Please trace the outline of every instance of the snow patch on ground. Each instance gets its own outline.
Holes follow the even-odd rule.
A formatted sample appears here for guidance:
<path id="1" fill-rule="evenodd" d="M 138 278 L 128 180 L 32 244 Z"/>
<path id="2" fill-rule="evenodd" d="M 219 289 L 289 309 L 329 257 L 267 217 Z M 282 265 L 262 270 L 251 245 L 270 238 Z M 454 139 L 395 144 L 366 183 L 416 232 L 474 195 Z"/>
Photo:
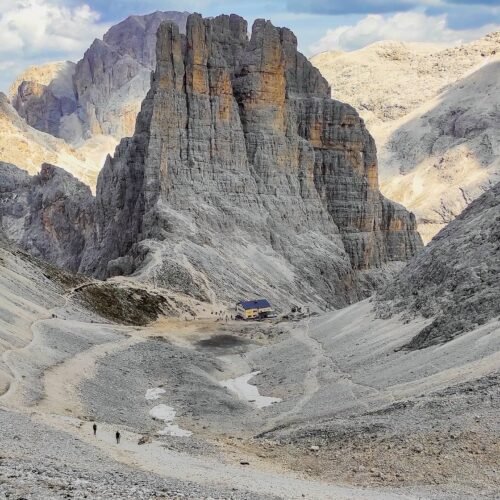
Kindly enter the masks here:
<path id="1" fill-rule="evenodd" d="M 182 429 L 177 425 L 171 423 L 175 420 L 176 411 L 170 406 L 164 404 L 160 404 L 150 409 L 149 414 L 153 419 L 163 421 L 165 422 L 165 428 L 157 433 L 160 435 L 168 435 L 180 437 L 188 437 L 192 435 L 192 432 L 187 430 Z M 167 391 L 159 387 L 158 388 L 147 389 L 145 396 L 146 400 L 150 401 L 157 400 Z"/>
<path id="2" fill-rule="evenodd" d="M 145 396 L 146 400 L 150 401 L 159 399 L 161 396 L 162 393 L 163 395 L 166 391 L 164 389 L 160 388 L 155 388 L 151 389 L 148 389 Z"/>
<path id="3" fill-rule="evenodd" d="M 177 425 L 172 423 L 175 418 L 176 412 L 173 408 L 164 404 L 160 404 L 151 409 L 149 413 L 152 418 L 156 420 L 163 420 L 166 424 L 164 429 L 158 432 L 159 435 L 168 435 L 180 437 L 188 437 L 192 435 L 192 432 L 187 430 L 182 429 Z"/>
<path id="4" fill-rule="evenodd" d="M 260 373 L 260 371 L 256 371 L 236 378 L 224 380 L 220 382 L 221 386 L 222 386 L 237 394 L 239 399 L 252 403 L 255 407 L 260 408 L 267 407 L 274 403 L 277 403 L 283 401 L 279 398 L 268 397 L 259 395 L 258 388 L 254 385 L 249 384 L 249 380 Z"/>

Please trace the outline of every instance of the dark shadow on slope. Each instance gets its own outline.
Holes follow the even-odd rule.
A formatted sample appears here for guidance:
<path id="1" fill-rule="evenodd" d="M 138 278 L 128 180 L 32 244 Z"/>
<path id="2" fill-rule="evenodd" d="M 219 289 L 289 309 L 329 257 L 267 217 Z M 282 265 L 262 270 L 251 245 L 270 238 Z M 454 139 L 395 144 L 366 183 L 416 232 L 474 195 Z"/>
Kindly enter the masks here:
<path id="1" fill-rule="evenodd" d="M 159 294 L 149 292 L 143 289 L 135 288 L 128 288 L 113 284 L 104 284 L 94 283 L 75 291 L 75 297 L 84 305 L 101 316 L 116 323 L 130 325 L 145 325 L 157 319 L 162 315 L 171 314 L 175 312 L 165 297 Z"/>

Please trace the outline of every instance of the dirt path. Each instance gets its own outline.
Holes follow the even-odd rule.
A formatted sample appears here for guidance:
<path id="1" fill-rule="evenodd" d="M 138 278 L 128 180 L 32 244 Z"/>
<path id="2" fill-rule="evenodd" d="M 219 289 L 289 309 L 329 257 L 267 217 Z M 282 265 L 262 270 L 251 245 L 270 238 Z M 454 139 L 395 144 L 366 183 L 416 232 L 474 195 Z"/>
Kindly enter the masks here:
<path id="1" fill-rule="evenodd" d="M 80 401 L 78 389 L 83 380 L 93 377 L 99 362 L 105 357 L 126 349 L 159 334 L 185 347 L 196 339 L 207 335 L 210 325 L 204 325 L 200 332 L 200 324 L 177 321 L 142 329 L 116 327 L 117 333 L 126 333 L 122 338 L 94 346 L 44 371 L 43 380 L 45 396 L 35 408 L 32 418 L 40 420 L 55 429 L 70 433 L 78 439 L 101 450 L 114 460 L 164 477 L 188 481 L 195 481 L 201 485 L 217 486 L 273 495 L 285 498 L 343 499 L 412 498 L 374 490 L 356 489 L 307 479 L 283 469 L 276 463 L 271 464 L 253 455 L 249 459 L 243 451 L 240 456 L 233 450 L 220 449 L 225 456 L 225 460 L 212 456 L 196 456 L 167 449 L 159 439 L 143 445 L 136 444 L 141 436 L 123 427 L 98 422 L 98 437 L 93 437 L 90 422 L 73 416 L 83 416 L 85 410 Z M 292 337 L 307 348 L 310 366 L 304 378 L 304 391 L 293 408 L 270 421 L 270 425 L 274 426 L 298 415 L 320 389 L 324 370 L 340 378 L 349 377 L 340 371 L 319 341 L 310 335 L 309 321 L 290 331 Z M 225 364 L 225 374 L 239 375 L 250 370 L 250 364 L 244 355 L 221 356 Z M 122 441 L 118 447 L 113 436 L 116 430 L 120 430 Z M 31 325 L 34 334 L 41 319 Z M 240 459 L 248 459 L 250 465 L 240 465 Z M 26 408 L 21 411 L 33 412 L 33 408 Z"/>
<path id="2" fill-rule="evenodd" d="M 194 480 L 201 485 L 210 485 L 269 494 L 287 498 L 344 499 L 405 498 L 372 491 L 358 490 L 310 480 L 280 469 L 277 464 L 269 465 L 253 456 L 249 460 L 253 465 L 240 465 L 234 453 L 223 462 L 217 457 L 199 457 L 166 449 L 162 442 L 154 440 L 149 444 L 137 445 L 140 435 L 118 426 L 98 422 L 98 437 L 93 437 L 90 423 L 81 419 L 67 416 L 71 409 L 71 415 L 82 415 L 84 410 L 79 399 L 78 388 L 83 380 L 94 376 L 98 362 L 105 357 L 143 341 L 155 331 L 146 330 L 131 330 L 121 339 L 97 345 L 47 370 L 44 375 L 45 396 L 31 416 L 59 430 L 70 433 L 79 439 L 98 448 L 116 461 L 169 478 L 190 481 Z M 324 356 L 319 346 L 299 329 L 294 333 L 305 343 L 315 346 L 312 370 L 302 405 L 317 389 L 317 372 L 320 363 L 324 361 Z M 234 356 L 225 359 L 229 371 L 238 372 L 249 368 L 244 357 Z M 117 447 L 114 436 L 117 429 L 123 437 L 121 443 Z M 33 408 L 23 410 L 32 412 Z"/>
<path id="3" fill-rule="evenodd" d="M 91 423 L 56 415 L 44 414 L 35 417 L 47 424 L 74 435 L 81 440 L 95 446 L 115 460 L 165 477 L 188 481 L 195 481 L 201 485 L 219 486 L 225 489 L 230 488 L 264 494 L 275 495 L 289 499 L 315 498 L 319 499 L 395 499 L 414 498 L 373 490 L 357 489 L 338 486 L 319 481 L 311 481 L 290 473 L 260 470 L 248 465 L 237 465 L 223 462 L 219 459 L 210 457 L 197 457 L 167 449 L 158 440 L 142 445 L 136 444 L 141 436 L 118 426 L 99 424 L 96 439 L 92 434 Z M 115 431 L 120 429 L 121 441 L 117 446 L 115 439 Z"/>
<path id="4" fill-rule="evenodd" d="M 125 336 L 122 340 L 104 343 L 82 352 L 66 361 L 47 370 L 44 375 L 44 398 L 37 406 L 41 411 L 54 412 L 65 415 L 70 409 L 73 415 L 81 415 L 85 412 L 78 394 L 78 388 L 83 381 L 91 378 L 95 375 L 97 362 L 105 357 L 145 340 L 139 337 Z"/>
<path id="5" fill-rule="evenodd" d="M 29 327 L 29 329 L 31 336 L 28 343 L 22 347 L 9 349 L 2 353 L 2 359 L 11 374 L 12 378 L 7 388 L 4 393 L 0 394 L 0 400 L 13 402 L 16 400 L 18 384 L 21 377 L 14 364 L 9 359 L 13 353 L 21 351 L 30 347 L 36 335 L 36 327 L 42 322 L 48 321 L 60 311 L 67 307 L 71 298 L 75 292 L 91 285 L 93 282 L 82 284 L 67 291 L 61 295 L 61 304 L 57 305 L 50 309 L 46 310 L 45 314 L 42 315 L 34 320 Z"/>
<path id="6" fill-rule="evenodd" d="M 67 303 L 67 298 L 62 306 L 57 306 L 47 311 L 47 313 L 43 316 L 38 318 L 32 322 L 29 328 L 31 335 L 30 341 L 22 347 L 9 349 L 2 353 L 2 359 L 5 365 L 9 370 L 12 377 L 8 386 L 4 393 L 0 395 L 0 399 L 2 402 L 19 403 L 18 387 L 21 376 L 14 363 L 10 360 L 13 353 L 19 352 L 30 347 L 36 335 L 36 327 L 42 322 L 50 320 L 53 313 L 61 307 L 64 307 Z"/>
<path id="7" fill-rule="evenodd" d="M 310 365 L 303 382 L 303 394 L 291 409 L 269 420 L 265 432 L 287 423 L 301 415 L 302 411 L 310 402 L 321 388 L 320 377 L 345 384 L 352 398 L 365 408 L 369 409 L 370 396 L 361 398 L 357 396 L 357 388 L 369 393 L 375 398 L 382 398 L 392 403 L 395 399 L 391 391 L 381 391 L 375 387 L 353 381 L 351 374 L 342 370 L 335 358 L 335 354 L 325 350 L 321 342 L 312 336 L 310 326 L 312 318 L 308 318 L 303 322 L 297 324 L 291 331 L 291 337 L 305 346 L 310 354 Z M 337 313 L 337 318 L 343 316 L 348 310 L 342 310 Z"/>

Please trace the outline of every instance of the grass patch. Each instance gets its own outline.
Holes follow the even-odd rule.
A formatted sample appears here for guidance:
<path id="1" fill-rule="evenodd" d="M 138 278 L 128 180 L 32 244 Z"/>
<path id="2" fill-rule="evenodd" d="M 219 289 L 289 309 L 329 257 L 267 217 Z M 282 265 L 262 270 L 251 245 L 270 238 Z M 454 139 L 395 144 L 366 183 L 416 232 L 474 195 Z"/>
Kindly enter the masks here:
<path id="1" fill-rule="evenodd" d="M 142 289 L 128 288 L 114 284 L 106 283 L 96 283 L 85 287 L 75 292 L 75 298 L 81 302 L 84 306 L 92 310 L 101 316 L 107 319 L 120 324 L 143 326 L 155 320 L 160 316 L 173 312 L 167 300 L 164 296 L 152 293 Z"/>

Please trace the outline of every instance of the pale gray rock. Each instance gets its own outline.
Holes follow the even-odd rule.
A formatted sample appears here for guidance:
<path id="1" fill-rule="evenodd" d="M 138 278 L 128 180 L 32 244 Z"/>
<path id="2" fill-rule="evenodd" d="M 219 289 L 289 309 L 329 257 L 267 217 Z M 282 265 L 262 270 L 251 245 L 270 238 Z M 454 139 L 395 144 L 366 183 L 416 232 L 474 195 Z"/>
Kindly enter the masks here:
<path id="1" fill-rule="evenodd" d="M 82 124 L 84 138 L 97 134 L 112 135 L 118 139 L 132 134 L 136 117 L 142 100 L 150 87 L 150 75 L 156 64 L 155 50 L 157 29 L 162 21 L 169 20 L 178 24 L 183 32 L 188 13 L 174 12 L 157 12 L 144 16 L 131 16 L 113 27 L 104 35 L 103 40 L 95 40 L 84 56 L 77 64 L 73 80 L 78 102 L 78 116 Z"/>
<path id="2" fill-rule="evenodd" d="M 2 430 L 0 437 L 0 478 L 0 494 L 1 498 L 58 499 L 72 498 L 79 499 L 91 498 L 96 499 L 143 500 L 155 498 L 185 498 L 233 500 L 271 500 L 279 497 L 216 485 L 199 484 L 194 477 L 192 481 L 181 481 L 138 470 L 110 458 L 95 447 L 84 442 L 67 433 L 33 420 L 21 413 L 1 409 L 0 414 L 0 422 Z M 87 424 L 90 433 L 91 424 Z"/>
<path id="3" fill-rule="evenodd" d="M 384 317 L 401 312 L 411 316 L 420 315 L 434 320 L 405 346 L 409 349 L 419 349 L 446 342 L 489 321 L 500 318 L 500 182 L 491 189 L 474 201 L 453 221 L 441 231 L 434 238 L 422 252 L 409 262 L 393 282 L 378 296 L 376 305 L 379 316 Z"/>
<path id="4" fill-rule="evenodd" d="M 25 219 L 29 211 L 28 202 L 28 195 L 31 184 L 31 176 L 26 172 L 9 163 L 0 162 L 0 227 L 6 238 L 16 242 L 20 242 L 24 236 L 25 228 Z"/>
<path id="5" fill-rule="evenodd" d="M 73 77 L 76 65 L 70 61 L 59 65 L 52 80 L 46 84 L 37 81 L 23 80 L 19 85 L 16 93 L 12 99 L 12 104 L 22 118 L 32 127 L 57 137 L 65 138 L 65 133 L 63 129 L 64 119 L 76 111 L 77 105 L 73 84 Z"/>
<path id="6" fill-rule="evenodd" d="M 412 215 L 382 197 L 378 189 L 376 151 L 374 143 L 354 108 L 329 98 L 329 86 L 316 69 L 297 51 L 295 38 L 289 30 L 277 28 L 263 20 L 256 21 L 248 40 L 246 21 L 235 15 L 206 19 L 192 14 L 188 19 L 185 37 L 174 23 L 161 23 L 158 34 L 156 70 L 136 123 L 134 137 L 123 139 L 100 173 L 96 196 L 96 228 L 93 239 L 87 244 L 80 270 L 102 278 L 116 274 L 138 273 L 166 287 L 179 283 L 177 276 L 188 273 L 195 295 L 233 300 L 242 296 L 264 295 L 282 304 L 294 301 L 325 306 L 341 306 L 359 299 L 367 292 L 358 282 L 356 271 L 379 267 L 390 261 L 405 260 L 422 248 Z"/>

